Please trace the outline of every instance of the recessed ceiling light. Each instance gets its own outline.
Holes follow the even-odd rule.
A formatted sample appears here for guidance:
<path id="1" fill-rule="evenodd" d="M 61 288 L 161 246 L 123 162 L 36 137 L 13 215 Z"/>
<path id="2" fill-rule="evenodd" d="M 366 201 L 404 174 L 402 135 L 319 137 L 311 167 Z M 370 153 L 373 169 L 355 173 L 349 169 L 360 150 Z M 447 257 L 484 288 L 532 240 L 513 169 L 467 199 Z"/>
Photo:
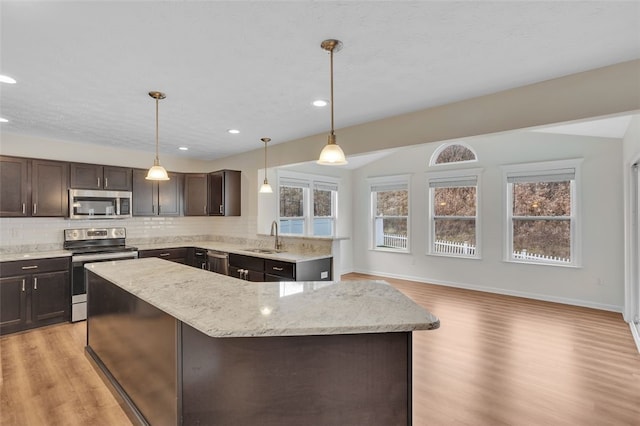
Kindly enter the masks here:
<path id="1" fill-rule="evenodd" d="M 0 117 L 0 123 L 7 123 L 8 121 L 7 119 Z"/>
<path id="2" fill-rule="evenodd" d="M 0 82 L 5 83 L 11 84 L 15 84 L 16 82 L 16 80 L 8 76 L 4 75 L 0 75 Z"/>
<path id="3" fill-rule="evenodd" d="M 228 133 L 233 134 L 239 134 L 240 132 L 239 130 L 235 129 L 230 129 L 229 128 Z"/>
<path id="4" fill-rule="evenodd" d="M 182 146 L 178 148 L 178 149 L 182 151 L 186 151 L 190 148 L 183 146 Z"/>
<path id="5" fill-rule="evenodd" d="M 323 107 L 327 105 L 328 105 L 328 101 L 319 99 L 320 100 L 315 100 L 311 103 L 315 106 L 318 107 Z"/>

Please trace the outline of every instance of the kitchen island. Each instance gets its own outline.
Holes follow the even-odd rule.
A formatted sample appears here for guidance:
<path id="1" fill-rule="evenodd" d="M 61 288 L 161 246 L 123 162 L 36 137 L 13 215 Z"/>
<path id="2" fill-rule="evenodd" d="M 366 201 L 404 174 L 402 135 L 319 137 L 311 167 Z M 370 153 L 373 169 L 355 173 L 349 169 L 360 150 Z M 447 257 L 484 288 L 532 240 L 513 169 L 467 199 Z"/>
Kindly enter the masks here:
<path id="1" fill-rule="evenodd" d="M 440 325 L 438 319 L 383 281 L 326 282 L 283 282 L 253 283 L 154 258 L 86 264 L 88 294 L 87 353 L 122 400 L 130 417 L 137 423 L 157 425 L 322 425 L 353 424 L 382 425 L 411 424 L 411 335 L 413 331 L 435 329 Z"/>

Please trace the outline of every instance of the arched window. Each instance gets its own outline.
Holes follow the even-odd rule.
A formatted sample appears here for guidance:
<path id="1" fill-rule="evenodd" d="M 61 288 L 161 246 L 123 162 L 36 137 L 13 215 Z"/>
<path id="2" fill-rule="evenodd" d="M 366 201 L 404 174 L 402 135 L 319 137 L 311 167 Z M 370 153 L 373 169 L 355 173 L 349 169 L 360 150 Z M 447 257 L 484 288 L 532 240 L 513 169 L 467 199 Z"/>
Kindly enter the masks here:
<path id="1" fill-rule="evenodd" d="M 471 147 L 463 143 L 450 143 L 441 145 L 433 154 L 430 161 L 430 166 L 445 164 L 455 163 L 472 162 L 477 161 L 477 156 Z"/>

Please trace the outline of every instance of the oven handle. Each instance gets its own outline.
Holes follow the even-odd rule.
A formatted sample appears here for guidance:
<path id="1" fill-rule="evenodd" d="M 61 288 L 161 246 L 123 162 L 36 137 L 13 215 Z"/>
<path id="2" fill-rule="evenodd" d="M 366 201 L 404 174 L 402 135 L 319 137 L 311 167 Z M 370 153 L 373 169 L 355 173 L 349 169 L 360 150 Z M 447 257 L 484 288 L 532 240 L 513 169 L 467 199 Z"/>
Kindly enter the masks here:
<path id="1" fill-rule="evenodd" d="M 92 254 L 80 255 L 76 255 L 72 256 L 72 262 L 87 262 L 103 260 L 133 259 L 138 257 L 138 251 L 128 251 L 130 252 L 112 253 Z"/>

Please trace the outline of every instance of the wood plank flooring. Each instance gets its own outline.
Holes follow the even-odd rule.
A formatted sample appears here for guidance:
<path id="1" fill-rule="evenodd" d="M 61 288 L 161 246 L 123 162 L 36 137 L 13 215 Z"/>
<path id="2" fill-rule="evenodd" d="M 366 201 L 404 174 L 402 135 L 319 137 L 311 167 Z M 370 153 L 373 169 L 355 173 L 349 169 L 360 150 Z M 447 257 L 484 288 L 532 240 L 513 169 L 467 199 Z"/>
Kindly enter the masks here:
<path id="1" fill-rule="evenodd" d="M 414 425 L 640 425 L 640 358 L 627 325 L 619 314 L 564 305 L 385 278 L 390 283 L 440 318 L 440 330 L 414 332 L 414 382 L 413 411 Z M 52 326 L 0 338 L 0 424 L 4 426 L 77 425 L 131 425 L 129 420 L 83 354 L 86 326 L 83 322 Z M 360 274 L 347 274 L 343 280 L 380 278 Z"/>

